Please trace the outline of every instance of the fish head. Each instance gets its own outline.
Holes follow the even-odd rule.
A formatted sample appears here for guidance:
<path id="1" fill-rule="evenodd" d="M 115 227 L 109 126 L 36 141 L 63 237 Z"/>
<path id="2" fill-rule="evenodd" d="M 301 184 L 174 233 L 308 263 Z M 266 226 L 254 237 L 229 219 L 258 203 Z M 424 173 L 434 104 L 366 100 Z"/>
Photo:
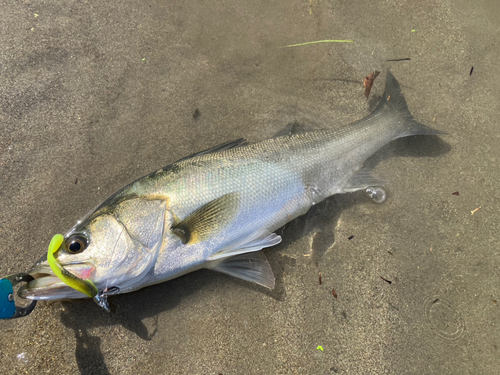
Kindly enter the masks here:
<path id="1" fill-rule="evenodd" d="M 154 266 L 163 243 L 165 228 L 172 224 L 173 217 L 166 208 L 168 203 L 164 200 L 135 198 L 126 200 L 97 210 L 86 217 L 64 236 L 64 240 L 60 248 L 54 255 L 63 268 L 78 278 L 91 281 L 103 294 L 115 294 L 121 291 L 134 289 Z M 21 297 L 30 299 L 49 300 L 65 298 L 85 298 L 84 294 L 68 286 L 54 274 L 46 258 L 36 263 L 28 272 L 35 279 L 21 288 L 18 293 Z"/>

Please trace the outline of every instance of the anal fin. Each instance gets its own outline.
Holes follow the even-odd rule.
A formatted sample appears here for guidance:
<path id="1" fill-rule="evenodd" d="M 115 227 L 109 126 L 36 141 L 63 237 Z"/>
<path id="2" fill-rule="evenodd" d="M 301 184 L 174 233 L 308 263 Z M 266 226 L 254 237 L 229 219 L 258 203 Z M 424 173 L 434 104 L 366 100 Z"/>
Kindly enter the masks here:
<path id="1" fill-rule="evenodd" d="M 210 262 L 207 268 L 238 278 L 248 281 L 256 283 L 272 290 L 275 285 L 275 278 L 270 265 L 265 255 L 262 251 L 257 251 L 255 252 L 243 254 Z"/>
<path id="2" fill-rule="evenodd" d="M 371 172 L 371 168 L 367 167 L 364 167 L 351 178 L 348 183 L 343 190 L 345 192 L 352 192 L 364 189 L 371 186 L 378 187 L 385 185 L 385 181 L 372 176 Z"/>

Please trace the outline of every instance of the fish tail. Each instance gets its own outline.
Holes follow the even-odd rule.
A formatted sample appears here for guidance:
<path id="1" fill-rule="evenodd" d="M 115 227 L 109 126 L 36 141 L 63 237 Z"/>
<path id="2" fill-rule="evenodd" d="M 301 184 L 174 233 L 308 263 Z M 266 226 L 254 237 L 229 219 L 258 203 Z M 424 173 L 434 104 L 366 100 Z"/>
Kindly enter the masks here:
<path id="1" fill-rule="evenodd" d="M 444 132 L 433 129 L 419 122 L 412 116 L 402 93 L 401 88 L 399 83 L 389 70 L 387 74 L 385 90 L 381 100 L 376 108 L 369 117 L 385 116 L 392 119 L 393 135 L 393 139 L 415 135 L 432 135 L 447 134 Z"/>

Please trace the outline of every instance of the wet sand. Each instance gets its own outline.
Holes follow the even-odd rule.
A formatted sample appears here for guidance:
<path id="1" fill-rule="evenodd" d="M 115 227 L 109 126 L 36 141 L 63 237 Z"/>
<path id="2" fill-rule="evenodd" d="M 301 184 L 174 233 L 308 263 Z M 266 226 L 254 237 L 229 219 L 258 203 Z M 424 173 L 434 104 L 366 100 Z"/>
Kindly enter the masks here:
<path id="1" fill-rule="evenodd" d="M 290 1 L 149 2 L 127 1 L 110 2 L 90 1 L 43 2 L 6 0 L 1 4 L 0 85 L 0 276 L 22 271 L 43 255 L 53 234 L 64 232 L 103 199 L 128 183 L 189 154 L 237 138 L 260 141 L 293 124 L 309 128 L 336 128 L 365 116 L 375 106 L 382 93 L 387 67 L 400 82 L 411 112 L 422 122 L 449 134 L 441 137 L 414 137 L 393 142 L 370 159 L 376 175 L 388 181 L 386 202 L 378 205 L 361 193 L 332 197 L 279 231 L 284 242 L 265 251 L 278 279 L 273 291 L 210 271 L 201 271 L 133 293 L 109 298 L 116 312 L 111 316 L 88 300 L 41 302 L 28 318 L 0 322 L 0 366 L 3 374 L 38 373 L 87 374 L 493 374 L 500 366 L 499 224 L 500 136 L 498 129 L 500 90 L 496 77 L 500 46 L 500 5 L 495 1 L 346 2 Z M 363 78 L 373 70 L 381 70 L 368 101 L 364 96 Z M 326 39 L 353 39 L 355 43 L 326 43 L 288 48 L 282 46 Z"/>

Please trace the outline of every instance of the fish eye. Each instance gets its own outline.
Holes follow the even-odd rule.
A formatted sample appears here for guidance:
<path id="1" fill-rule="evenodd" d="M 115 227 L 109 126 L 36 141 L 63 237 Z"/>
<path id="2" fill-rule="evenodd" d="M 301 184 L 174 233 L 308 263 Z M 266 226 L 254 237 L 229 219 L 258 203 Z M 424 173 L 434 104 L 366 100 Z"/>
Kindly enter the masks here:
<path id="1" fill-rule="evenodd" d="M 88 245 L 88 241 L 87 238 L 81 235 L 73 235 L 66 240 L 66 248 L 69 253 L 76 254 L 81 252 L 86 249 Z"/>

